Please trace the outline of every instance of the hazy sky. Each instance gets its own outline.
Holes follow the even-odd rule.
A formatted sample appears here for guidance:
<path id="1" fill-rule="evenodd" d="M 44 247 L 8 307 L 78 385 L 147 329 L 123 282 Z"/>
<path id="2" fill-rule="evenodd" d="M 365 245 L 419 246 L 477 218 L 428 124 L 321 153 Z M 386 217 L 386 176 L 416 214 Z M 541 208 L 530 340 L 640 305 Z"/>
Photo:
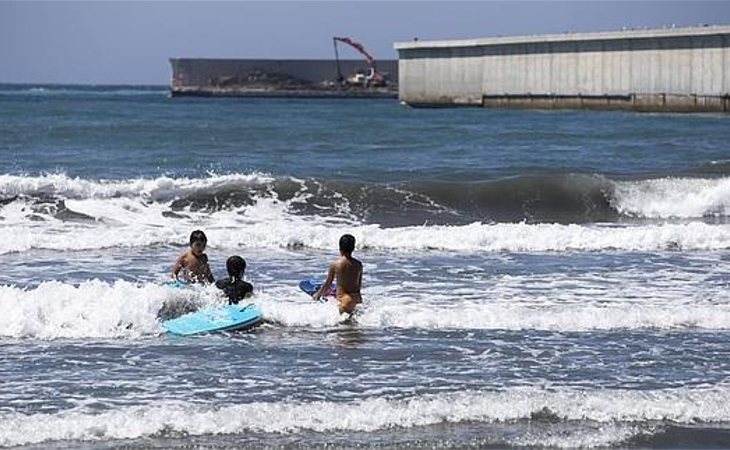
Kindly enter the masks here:
<path id="1" fill-rule="evenodd" d="M 378 59 L 396 59 L 393 42 L 411 40 L 416 36 L 421 40 L 471 38 L 511 35 L 616 30 L 626 27 L 653 27 L 710 24 L 730 24 L 730 1 L 620 1 L 609 2 L 590 0 L 562 2 L 548 1 L 473 1 L 469 2 L 375 1 L 231 1 L 221 2 L 137 1 L 131 2 L 93 1 L 81 2 L 51 1 L 45 2 L 0 0 L 0 82 L 127 84 L 167 84 L 170 76 L 169 57 L 290 58 L 333 58 L 332 35 L 349 36 L 362 43 Z M 341 48 L 341 58 L 359 58 L 353 51 Z"/>

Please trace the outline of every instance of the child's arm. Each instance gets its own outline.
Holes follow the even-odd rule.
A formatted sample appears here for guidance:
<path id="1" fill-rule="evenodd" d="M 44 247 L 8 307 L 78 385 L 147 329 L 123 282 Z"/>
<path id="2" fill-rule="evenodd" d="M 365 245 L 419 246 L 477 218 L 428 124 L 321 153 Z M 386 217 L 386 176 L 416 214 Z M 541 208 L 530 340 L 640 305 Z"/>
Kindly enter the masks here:
<path id="1" fill-rule="evenodd" d="M 335 263 L 332 263 L 329 268 L 327 278 L 325 282 L 316 293 L 312 296 L 314 300 L 318 301 L 323 295 L 330 292 L 330 288 L 335 276 Z"/>
<path id="2" fill-rule="evenodd" d="M 361 264 L 360 269 L 360 271 L 358 277 L 357 289 L 360 290 L 362 289 L 362 282 L 363 268 Z"/>
<path id="3" fill-rule="evenodd" d="M 171 268 L 171 272 L 170 277 L 173 279 L 177 279 L 180 271 L 186 265 L 185 262 L 185 257 L 186 253 L 182 253 L 178 258 L 173 264 Z"/>
<path id="4" fill-rule="evenodd" d="M 211 270 L 208 262 L 206 257 L 206 262 L 204 266 L 204 278 L 210 283 L 214 283 L 215 281 L 214 277 Z"/>

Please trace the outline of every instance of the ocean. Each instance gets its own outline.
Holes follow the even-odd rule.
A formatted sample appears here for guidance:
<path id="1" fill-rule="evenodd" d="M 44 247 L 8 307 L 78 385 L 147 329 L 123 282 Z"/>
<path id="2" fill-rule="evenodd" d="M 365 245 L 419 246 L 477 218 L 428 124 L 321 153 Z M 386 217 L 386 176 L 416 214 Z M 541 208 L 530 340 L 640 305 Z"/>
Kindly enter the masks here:
<path id="1" fill-rule="evenodd" d="M 169 97 L 165 87 L 0 85 L 0 251 L 0 446 L 43 449 L 321 447 L 396 448 L 687 448 L 730 448 L 730 115 L 408 108 L 393 100 L 214 99 Z M 225 258 L 237 253 L 248 261 L 247 278 L 267 322 L 246 332 L 186 337 L 165 335 L 160 321 L 224 301 L 214 286 L 184 291 L 162 285 L 194 229 L 204 229 L 214 276 L 225 277 Z M 364 261 L 363 303 L 351 322 L 339 315 L 335 302 L 315 303 L 296 287 L 303 278 L 323 278 L 343 232 L 357 237 L 355 256 Z"/>

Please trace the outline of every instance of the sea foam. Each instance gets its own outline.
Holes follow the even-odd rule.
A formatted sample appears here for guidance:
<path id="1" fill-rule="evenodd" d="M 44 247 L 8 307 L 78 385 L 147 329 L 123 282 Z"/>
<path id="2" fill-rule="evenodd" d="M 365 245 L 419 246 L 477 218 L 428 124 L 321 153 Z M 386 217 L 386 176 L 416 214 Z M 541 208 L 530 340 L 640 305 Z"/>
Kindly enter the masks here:
<path id="1" fill-rule="evenodd" d="M 0 325 L 0 336 L 22 338 L 54 339 L 59 338 L 137 338 L 141 336 L 161 334 L 162 330 L 158 316 L 164 305 L 177 303 L 203 306 L 216 300 L 198 290 L 175 289 L 155 284 L 136 284 L 125 281 L 107 282 L 92 280 L 76 285 L 53 281 L 41 283 L 37 288 L 27 289 L 11 286 L 0 286 L 0 307 L 4 312 L 4 318 Z"/>
<path id="2" fill-rule="evenodd" d="M 619 213 L 630 216 L 644 218 L 694 218 L 712 216 L 730 216 L 730 177 L 713 179 L 681 178 L 667 178 L 615 183 L 614 199 L 613 204 Z"/>
<path id="3" fill-rule="evenodd" d="M 78 408 L 53 414 L 2 413 L 0 423 L 0 446 L 36 444 L 46 442 L 71 440 L 92 441 L 152 437 L 164 434 L 210 435 L 245 433 L 249 432 L 287 434 L 309 431 L 325 433 L 336 431 L 372 432 L 394 428 L 410 428 L 449 423 L 454 424 L 474 422 L 491 423 L 535 420 L 536 415 L 548 413 L 554 420 L 599 423 L 610 425 L 668 421 L 681 424 L 730 422 L 730 392 L 726 386 L 706 388 L 685 388 L 643 391 L 627 390 L 594 390 L 515 388 L 497 391 L 471 391 L 396 398 L 376 398 L 345 402 L 318 401 L 314 402 L 286 401 L 214 406 L 167 400 L 151 405 L 122 406 L 105 412 L 91 412 Z M 581 439 L 574 436 L 563 438 L 552 436 L 551 445 L 561 446 L 617 444 L 631 435 L 626 428 L 621 432 L 608 433 L 602 441 L 592 433 Z M 511 444 L 530 444 L 530 438 L 517 434 Z"/>
<path id="4" fill-rule="evenodd" d="M 167 177 L 112 180 L 91 180 L 59 173 L 34 176 L 25 176 L 4 174 L 0 175 L 0 192 L 3 196 L 24 195 L 32 196 L 43 195 L 54 195 L 70 199 L 100 199 L 122 197 L 146 199 L 155 201 L 164 202 L 201 190 L 221 188 L 231 185 L 243 186 L 264 184 L 273 181 L 273 177 L 256 172 L 248 174 L 211 175 L 205 178 Z"/>
<path id="5" fill-rule="evenodd" d="M 0 203 L 0 218 L 6 238 L 0 243 L 0 254 L 38 249 L 57 250 L 85 250 L 185 243 L 191 230 L 201 228 L 205 230 L 212 248 L 222 245 L 255 248 L 302 248 L 329 249 L 345 230 L 355 235 L 360 248 L 401 251 L 516 252 L 715 250 L 730 249 L 730 225 L 690 221 L 679 223 L 589 224 L 521 223 L 495 223 L 475 222 L 464 225 L 433 225 L 389 227 L 356 219 L 347 214 L 299 213 L 296 206 L 306 202 L 311 193 L 301 190 L 282 200 L 276 192 L 260 188 L 274 179 L 262 174 L 234 174 L 197 179 L 159 177 L 151 180 L 94 181 L 70 178 L 65 175 L 49 175 L 37 177 L 0 176 L 0 192 L 4 196 L 18 196 Z M 730 209 L 730 179 L 711 180 L 661 180 L 617 183 L 615 207 L 627 215 L 653 218 L 676 217 L 688 219 L 715 214 L 726 214 Z M 249 200 L 242 205 L 199 210 L 191 206 L 171 209 L 172 202 L 182 197 L 188 198 L 199 190 L 224 189 L 228 186 L 243 189 L 242 185 L 257 186 Z M 45 204 L 43 194 L 62 197 L 55 203 Z"/>
<path id="6" fill-rule="evenodd" d="M 388 228 L 375 224 L 364 224 L 351 221 L 291 214 L 285 203 L 274 199 L 260 200 L 254 205 L 211 213 L 184 211 L 174 217 L 168 216 L 158 204 L 147 205 L 130 199 L 116 199 L 107 201 L 89 200 L 68 201 L 66 206 L 92 220 L 63 220 L 31 212 L 17 201 L 0 208 L 0 214 L 4 219 L 4 233 L 6 237 L 0 244 L 0 253 L 19 252 L 35 249 L 62 250 L 81 250 L 185 243 L 190 230 L 201 228 L 207 232 L 210 247 L 228 246 L 258 248 L 302 248 L 329 249 L 344 231 L 355 234 L 360 249 L 416 251 L 495 252 L 549 252 L 621 250 L 625 251 L 702 250 L 722 250 L 730 247 L 730 224 L 711 225 L 702 222 L 632 225 L 601 225 L 502 223 L 493 224 L 476 222 L 468 225 L 431 225 Z M 31 215 L 42 219 L 30 219 Z"/>
<path id="7" fill-rule="evenodd" d="M 365 302 L 355 317 L 359 328 L 379 330 L 396 328 L 422 330 L 532 330 L 581 331 L 629 329 L 696 330 L 730 330 L 730 297 L 725 290 L 702 286 L 701 281 L 692 281 L 662 293 L 662 284 L 610 278 L 611 288 L 577 278 L 578 288 L 559 283 L 536 290 L 536 280 L 526 278 L 497 284 L 491 287 L 479 285 L 467 292 L 451 293 L 447 286 L 440 293 L 398 285 L 376 285 L 363 291 Z M 155 283 L 107 282 L 92 280 L 77 285 L 59 282 L 45 282 L 34 288 L 0 285 L 0 305 L 5 315 L 0 325 L 0 337 L 28 339 L 49 339 L 70 338 L 135 339 L 163 334 L 160 321 L 202 307 L 225 303 L 221 293 L 213 287 L 190 289 L 174 289 Z M 260 307 L 265 319 L 277 326 L 323 329 L 339 325 L 348 316 L 339 314 L 336 302 L 316 303 L 297 290 L 296 283 L 273 283 L 258 291 L 252 301 Z"/>

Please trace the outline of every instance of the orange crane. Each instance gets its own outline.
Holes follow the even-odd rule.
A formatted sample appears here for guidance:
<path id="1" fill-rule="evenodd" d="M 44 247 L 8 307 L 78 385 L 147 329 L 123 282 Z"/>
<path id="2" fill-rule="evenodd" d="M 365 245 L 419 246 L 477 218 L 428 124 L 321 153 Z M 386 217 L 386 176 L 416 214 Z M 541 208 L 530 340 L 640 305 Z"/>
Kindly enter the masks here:
<path id="1" fill-rule="evenodd" d="M 365 49 L 363 45 L 347 37 L 333 37 L 333 43 L 336 57 L 338 82 L 342 83 L 344 81 L 349 84 L 362 86 L 366 87 L 371 86 L 384 86 L 386 83 L 384 76 L 377 71 L 375 61 L 371 54 Z M 368 70 L 367 74 L 359 72 L 345 80 L 342 74 L 340 66 L 337 43 L 338 41 L 346 44 L 352 47 L 364 56 L 368 65 Z"/>

